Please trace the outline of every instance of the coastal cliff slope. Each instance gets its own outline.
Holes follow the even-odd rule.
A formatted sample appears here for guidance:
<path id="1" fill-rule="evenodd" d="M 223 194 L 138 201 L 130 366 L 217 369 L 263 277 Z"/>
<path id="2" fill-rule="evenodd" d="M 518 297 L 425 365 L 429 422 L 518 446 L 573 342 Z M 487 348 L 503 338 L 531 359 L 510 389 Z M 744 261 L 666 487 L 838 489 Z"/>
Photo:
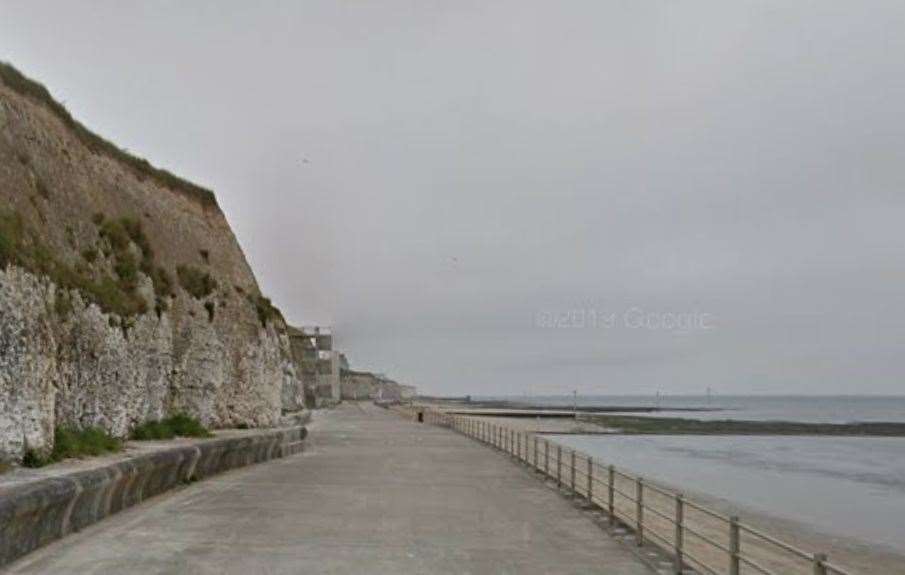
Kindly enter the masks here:
<path id="1" fill-rule="evenodd" d="M 302 409 L 301 387 L 291 360 L 285 323 L 279 311 L 262 295 L 252 271 L 213 194 L 126 153 L 83 127 L 38 84 L 24 77 L 9 65 L 0 64 L 0 458 L 20 459 L 26 450 L 50 450 L 56 426 L 99 426 L 118 436 L 125 436 L 136 423 L 183 411 L 211 426 L 266 426 L 276 424 L 284 412 Z"/>

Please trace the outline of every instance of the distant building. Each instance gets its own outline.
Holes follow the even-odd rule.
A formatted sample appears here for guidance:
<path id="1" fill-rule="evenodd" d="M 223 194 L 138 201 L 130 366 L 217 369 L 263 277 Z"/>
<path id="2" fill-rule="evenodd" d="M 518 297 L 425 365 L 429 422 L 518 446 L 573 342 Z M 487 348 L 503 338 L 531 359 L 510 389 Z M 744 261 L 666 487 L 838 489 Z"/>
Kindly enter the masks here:
<path id="1" fill-rule="evenodd" d="M 313 326 L 289 327 L 289 334 L 292 353 L 305 389 L 305 403 L 308 408 L 320 407 L 337 403 L 341 400 L 340 369 L 345 359 L 343 355 L 333 349 L 333 335 L 331 327 Z"/>
<path id="2" fill-rule="evenodd" d="M 343 400 L 370 400 L 401 401 L 415 396 L 415 387 L 398 383 L 381 374 L 352 370 L 346 356 L 333 348 L 333 333 L 331 328 L 320 326 L 289 327 L 289 335 L 292 353 L 304 391 L 305 406 L 309 408 L 329 407 Z"/>

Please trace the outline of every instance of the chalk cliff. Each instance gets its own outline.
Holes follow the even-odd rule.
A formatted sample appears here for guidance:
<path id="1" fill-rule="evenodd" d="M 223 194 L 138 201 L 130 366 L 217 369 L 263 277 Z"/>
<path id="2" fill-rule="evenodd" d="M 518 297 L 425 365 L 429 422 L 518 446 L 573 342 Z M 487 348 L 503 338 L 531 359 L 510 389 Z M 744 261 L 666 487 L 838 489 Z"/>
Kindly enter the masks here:
<path id="1" fill-rule="evenodd" d="M 296 410 L 303 404 L 282 316 L 261 293 L 242 251 L 212 193 L 176 177 L 122 151 L 77 123 L 42 87 L 0 63 L 0 459 L 19 459 L 26 449 L 50 450 L 56 425 L 98 425 L 122 437 L 138 422 L 185 410 L 211 426 L 266 426 L 276 424 L 285 410 Z"/>

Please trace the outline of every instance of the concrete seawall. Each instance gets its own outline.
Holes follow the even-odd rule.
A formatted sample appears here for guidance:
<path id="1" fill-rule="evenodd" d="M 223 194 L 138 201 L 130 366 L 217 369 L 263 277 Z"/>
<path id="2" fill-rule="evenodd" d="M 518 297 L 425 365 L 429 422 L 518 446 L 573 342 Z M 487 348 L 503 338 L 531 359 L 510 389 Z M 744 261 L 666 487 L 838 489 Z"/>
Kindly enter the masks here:
<path id="1" fill-rule="evenodd" d="M 237 436 L 187 442 L 174 447 L 163 446 L 150 452 L 121 456 L 115 462 L 100 461 L 92 467 L 54 475 L 49 467 L 44 478 L 42 471 L 22 481 L 6 481 L 0 485 L 0 567 L 48 543 L 84 528 L 122 510 L 180 485 L 209 477 L 225 471 L 291 455 L 302 451 L 307 430 L 301 426 L 274 430 L 247 432 Z"/>

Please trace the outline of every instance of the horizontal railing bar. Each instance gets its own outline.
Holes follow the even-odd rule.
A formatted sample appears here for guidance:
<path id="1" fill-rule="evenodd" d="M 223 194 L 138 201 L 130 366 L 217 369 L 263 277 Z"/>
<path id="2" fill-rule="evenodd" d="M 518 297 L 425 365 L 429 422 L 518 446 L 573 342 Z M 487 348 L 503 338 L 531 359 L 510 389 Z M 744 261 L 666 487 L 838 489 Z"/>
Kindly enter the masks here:
<path id="1" fill-rule="evenodd" d="M 727 553 L 732 553 L 731 549 L 727 546 L 698 531 L 693 528 L 689 527 L 687 523 L 683 525 L 684 531 L 693 535 L 698 538 L 723 551 Z"/>
<path id="2" fill-rule="evenodd" d="M 694 502 L 690 500 L 686 499 L 685 502 L 686 506 L 709 515 L 714 518 L 721 520 L 727 523 L 731 522 L 730 521 L 729 517 Z"/>
<path id="3" fill-rule="evenodd" d="M 748 557 L 743 555 L 739 553 L 736 555 L 740 561 L 748 565 L 758 571 L 764 575 L 777 575 L 776 573 L 754 561 Z"/>
<path id="4" fill-rule="evenodd" d="M 639 476 L 632 475 L 621 471 L 617 468 L 615 468 L 614 471 L 615 475 L 620 476 L 624 478 L 632 481 L 636 480 Z"/>
<path id="5" fill-rule="evenodd" d="M 602 468 L 599 473 L 594 473 L 593 480 L 597 483 L 601 485 L 608 485 L 608 481 L 606 476 L 608 472 L 606 468 Z"/>
<path id="6" fill-rule="evenodd" d="M 702 560 L 693 554 L 688 551 L 687 549 L 683 549 L 683 559 L 690 559 L 698 568 L 702 568 L 706 571 L 712 575 L 722 575 L 719 571 L 712 567 Z"/>
<path id="7" fill-rule="evenodd" d="M 833 572 L 839 575 L 854 575 L 849 571 L 848 571 L 843 568 L 829 562 L 825 561 L 824 560 L 823 565 L 829 572 Z"/>
<path id="8" fill-rule="evenodd" d="M 627 499 L 632 502 L 636 502 L 637 501 L 634 495 L 630 495 L 622 491 L 617 488 L 613 487 L 613 491 L 618 494 L 621 495 Z"/>
<path id="9" fill-rule="evenodd" d="M 657 515 L 663 519 L 668 521 L 673 524 L 675 524 L 675 518 L 665 514 L 657 509 L 648 505 L 644 505 L 644 509 L 647 511 L 650 511 Z"/>
<path id="10" fill-rule="evenodd" d="M 645 481 L 645 489 L 653 491 L 670 498 L 676 497 L 677 493 L 658 486 L 656 484 Z"/>
<path id="11" fill-rule="evenodd" d="M 775 538 L 752 527 L 741 523 L 739 523 L 739 528 L 744 532 L 746 532 L 764 541 L 780 547 L 807 560 L 811 560 L 814 558 L 810 554 L 789 544 Z"/>
<path id="12" fill-rule="evenodd" d="M 660 534 L 655 530 L 649 527 L 645 523 L 644 536 L 652 536 L 657 539 L 664 543 L 667 547 L 671 547 L 673 545 L 673 541 L 665 536 Z"/>

